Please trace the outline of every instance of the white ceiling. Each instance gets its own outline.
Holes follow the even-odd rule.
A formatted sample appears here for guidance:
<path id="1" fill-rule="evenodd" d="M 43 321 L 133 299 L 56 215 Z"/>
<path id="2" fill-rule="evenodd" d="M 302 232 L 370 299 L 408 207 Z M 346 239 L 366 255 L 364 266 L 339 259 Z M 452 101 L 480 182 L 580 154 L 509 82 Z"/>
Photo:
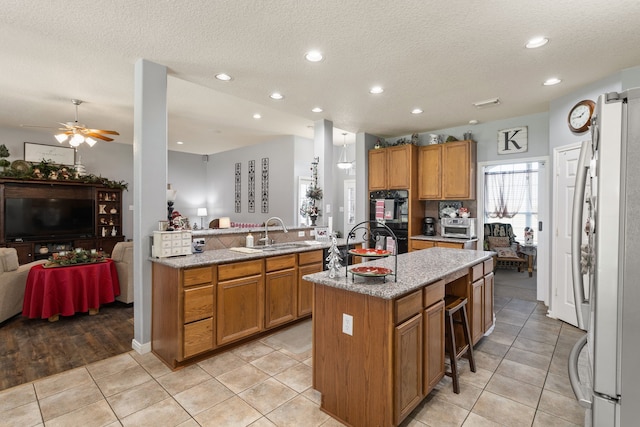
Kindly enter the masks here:
<path id="1" fill-rule="evenodd" d="M 0 128 L 27 125 L 53 126 L 74 119 L 73 97 L 84 101 L 79 110 L 80 121 L 90 127 L 120 131 L 116 142 L 131 143 L 133 135 L 133 78 L 135 61 L 142 57 L 169 67 L 169 149 L 200 154 L 210 154 L 291 134 L 311 138 L 313 122 L 320 119 L 332 120 L 336 128 L 388 137 L 463 125 L 473 118 L 482 122 L 546 111 L 550 101 L 625 68 L 640 65 L 640 3 L 636 0 L 537 0 L 438 1 L 434 0 L 321 0 L 214 0 L 135 0 L 107 2 L 68 0 L 1 0 L 0 13 Z M 542 34 L 552 40 L 545 47 L 533 50 L 523 48 L 528 39 Z M 304 52 L 313 49 L 321 50 L 327 58 L 318 64 L 305 61 Z M 497 97 L 503 102 L 499 106 L 478 110 L 471 103 Z M 564 80 L 559 86 L 545 87 L 541 82 L 552 76 Z M 234 76 L 231 82 L 220 82 L 213 77 L 220 71 Z M 373 96 L 367 92 L 372 85 L 383 85 L 385 93 Z M 283 93 L 286 99 L 276 102 L 268 97 L 273 90 Z M 333 143 L 342 144 L 343 138 L 338 129 Z M 421 115 L 409 114 L 415 106 L 425 110 Z M 324 108 L 323 114 L 310 112 L 315 105 Z M 263 119 L 251 118 L 258 111 Z"/>

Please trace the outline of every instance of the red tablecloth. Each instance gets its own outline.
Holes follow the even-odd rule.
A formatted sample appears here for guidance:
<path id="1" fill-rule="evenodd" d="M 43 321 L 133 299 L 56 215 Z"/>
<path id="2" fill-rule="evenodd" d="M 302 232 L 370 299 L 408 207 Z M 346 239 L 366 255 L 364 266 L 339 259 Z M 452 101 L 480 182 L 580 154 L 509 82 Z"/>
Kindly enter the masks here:
<path id="1" fill-rule="evenodd" d="M 120 293 L 119 281 L 115 265 L 110 258 L 104 262 L 72 266 L 45 268 L 41 265 L 36 265 L 30 269 L 27 280 L 23 306 L 23 315 L 32 318 L 47 318 L 59 314 L 65 316 L 70 316 L 77 312 L 83 312 L 99 308 L 100 304 L 113 302 Z"/>

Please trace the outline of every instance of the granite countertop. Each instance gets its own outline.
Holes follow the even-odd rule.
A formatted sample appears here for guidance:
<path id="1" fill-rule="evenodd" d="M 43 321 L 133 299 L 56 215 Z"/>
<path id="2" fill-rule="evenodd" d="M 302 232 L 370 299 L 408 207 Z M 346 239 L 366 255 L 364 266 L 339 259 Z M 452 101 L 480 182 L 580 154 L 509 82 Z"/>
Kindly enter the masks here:
<path id="1" fill-rule="evenodd" d="M 248 253 L 237 252 L 231 249 L 224 249 L 210 250 L 189 255 L 164 258 L 159 258 L 149 257 L 150 261 L 168 266 L 174 268 L 187 268 L 252 260 L 281 255 L 315 250 L 329 248 L 332 242 L 328 241 L 310 241 L 315 243 L 306 244 L 307 241 L 287 242 L 300 245 L 295 246 L 288 246 L 280 247 L 287 244 L 287 243 L 273 245 L 271 250 Z M 337 239 L 338 246 L 346 246 L 346 239 Z M 359 243 L 350 241 L 349 244 L 357 244 Z M 251 249 L 261 249 L 257 246 Z"/>
<path id="2" fill-rule="evenodd" d="M 409 238 L 414 240 L 435 241 L 447 242 L 458 243 L 464 243 L 478 241 L 477 236 L 469 239 L 455 238 L 445 237 L 438 235 L 433 236 L 419 235 L 414 235 Z"/>
<path id="3" fill-rule="evenodd" d="M 437 280 L 457 277 L 455 273 L 490 258 L 494 252 L 434 247 L 397 256 L 397 282 L 394 282 L 394 276 L 390 275 L 385 278 L 378 277 L 370 277 L 354 276 L 350 273 L 345 278 L 345 268 L 341 269 L 334 279 L 330 278 L 328 270 L 321 272 L 303 276 L 303 278 L 317 284 L 329 286 L 385 299 L 393 299 L 422 287 L 427 284 Z M 374 260 L 357 266 L 367 265 L 386 267 L 395 270 L 395 257 L 388 257 Z"/>

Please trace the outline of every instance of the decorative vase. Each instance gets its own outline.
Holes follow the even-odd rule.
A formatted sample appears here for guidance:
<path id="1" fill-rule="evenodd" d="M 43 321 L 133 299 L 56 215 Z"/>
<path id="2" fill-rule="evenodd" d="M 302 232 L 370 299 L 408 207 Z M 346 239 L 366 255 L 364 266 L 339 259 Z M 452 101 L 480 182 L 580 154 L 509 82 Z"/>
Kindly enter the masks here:
<path id="1" fill-rule="evenodd" d="M 309 217 L 311 221 L 311 226 L 316 226 L 316 222 L 318 215 L 316 214 L 310 214 Z"/>

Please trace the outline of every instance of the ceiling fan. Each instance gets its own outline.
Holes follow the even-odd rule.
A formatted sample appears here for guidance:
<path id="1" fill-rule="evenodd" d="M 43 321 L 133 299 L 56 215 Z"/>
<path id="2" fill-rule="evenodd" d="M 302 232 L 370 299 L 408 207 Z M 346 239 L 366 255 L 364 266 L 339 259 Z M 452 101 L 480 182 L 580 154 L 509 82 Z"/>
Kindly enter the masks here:
<path id="1" fill-rule="evenodd" d="M 82 100 L 72 99 L 71 101 L 75 106 L 75 122 L 58 123 L 64 127 L 58 128 L 61 132 L 55 135 L 56 140 L 60 143 L 62 143 L 68 140 L 71 146 L 76 147 L 85 142 L 91 147 L 97 142 L 96 138 L 108 142 L 113 141 L 113 138 L 105 135 L 119 135 L 117 131 L 88 128 L 83 124 L 79 123 L 78 118 L 78 106 L 84 102 Z"/>

